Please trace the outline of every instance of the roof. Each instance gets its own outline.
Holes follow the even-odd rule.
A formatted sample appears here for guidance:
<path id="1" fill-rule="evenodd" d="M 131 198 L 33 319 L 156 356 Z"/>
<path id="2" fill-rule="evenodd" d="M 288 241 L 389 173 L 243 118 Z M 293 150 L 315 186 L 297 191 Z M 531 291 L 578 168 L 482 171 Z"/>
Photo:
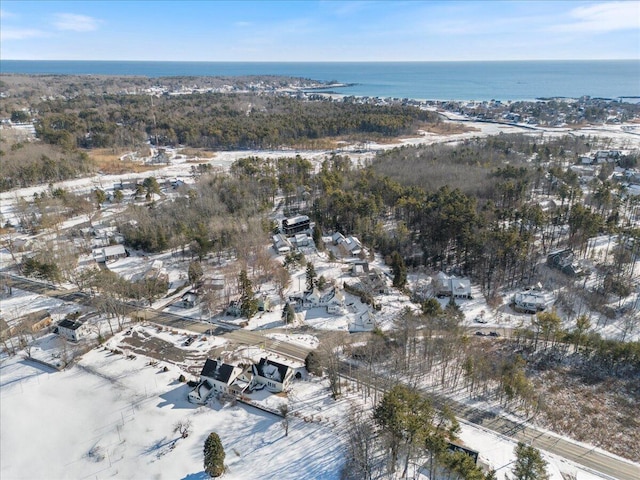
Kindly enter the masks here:
<path id="1" fill-rule="evenodd" d="M 286 225 L 290 226 L 298 223 L 303 222 L 309 221 L 309 217 L 305 215 L 299 215 L 301 216 L 297 216 L 289 218 L 284 219 L 283 224 L 286 222 Z"/>
<path id="2" fill-rule="evenodd" d="M 113 245 L 111 246 L 105 247 L 103 248 L 103 252 L 105 256 L 120 255 L 125 255 L 125 249 L 123 245 Z"/>
<path id="3" fill-rule="evenodd" d="M 256 372 L 258 376 L 272 380 L 276 382 L 283 383 L 286 377 L 290 367 L 271 360 L 263 357 L 258 364 L 254 365 Z"/>
<path id="4" fill-rule="evenodd" d="M 83 324 L 79 322 L 71 321 L 73 320 L 63 319 L 58 325 L 59 328 L 65 328 L 71 330 L 76 330 L 82 326 Z"/>
<path id="5" fill-rule="evenodd" d="M 224 383 L 229 383 L 231 377 L 233 373 L 235 367 L 231 365 L 215 360 L 207 359 L 201 373 L 201 376 L 211 378 L 217 381 Z"/>

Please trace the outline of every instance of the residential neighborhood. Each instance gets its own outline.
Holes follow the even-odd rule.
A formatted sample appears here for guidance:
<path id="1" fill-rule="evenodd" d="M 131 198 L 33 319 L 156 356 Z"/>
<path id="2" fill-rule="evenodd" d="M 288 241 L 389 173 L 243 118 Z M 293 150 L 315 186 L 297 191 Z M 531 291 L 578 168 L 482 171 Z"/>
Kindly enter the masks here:
<path id="1" fill-rule="evenodd" d="M 398 78 L 412 85 L 448 84 L 447 75 L 469 62 L 358 64 L 311 63 L 304 68 L 319 80 L 269 73 L 236 74 L 243 64 L 190 62 L 185 58 L 170 76 L 159 75 L 171 62 L 148 62 L 146 75 L 134 74 L 142 63 L 131 60 L 126 76 L 108 73 L 120 63 L 98 63 L 107 73 L 1 73 L 0 154 L 0 479 L 131 478 L 391 480 L 640 479 L 640 430 L 635 419 L 640 403 L 640 108 L 636 96 L 604 98 L 592 90 L 554 97 L 507 93 L 539 84 L 539 68 L 602 68 L 602 62 L 566 65 L 547 61 L 478 63 L 474 83 L 481 83 L 482 70 L 510 72 L 501 97 L 494 91 L 466 101 L 464 95 L 404 98 Z M 53 12 L 57 35 L 85 33 L 114 24 Z M 379 95 L 382 80 L 340 81 L 341 77 L 384 67 L 395 83 L 392 93 Z M 384 8 L 382 4 L 319 5 L 337 18 L 355 9 Z M 232 20 L 229 29 L 256 30 L 255 22 Z M 230 75 L 200 74 L 204 67 L 230 69 Z M 3 7 L 2 28 L 16 21 Z M 373 88 L 373 95 L 349 95 L 357 88 Z M 622 71 L 629 62 L 616 60 L 606 66 Z M 58 38 L 30 32 L 30 38 Z M 300 68 L 286 61 L 277 68 Z"/>

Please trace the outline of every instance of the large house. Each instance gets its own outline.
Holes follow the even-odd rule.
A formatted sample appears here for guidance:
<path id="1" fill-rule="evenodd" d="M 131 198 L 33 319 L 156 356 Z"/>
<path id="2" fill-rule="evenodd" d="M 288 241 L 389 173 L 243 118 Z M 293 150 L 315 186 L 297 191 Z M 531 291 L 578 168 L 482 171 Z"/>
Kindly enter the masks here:
<path id="1" fill-rule="evenodd" d="M 263 385 L 268 391 L 276 393 L 281 392 L 287 389 L 294 376 L 294 372 L 291 367 L 263 357 L 260 359 L 259 363 L 252 366 L 252 375 L 253 373 L 251 388 L 255 388 L 259 385 Z"/>
<path id="2" fill-rule="evenodd" d="M 291 298 L 304 308 L 311 308 L 326 307 L 329 314 L 330 313 L 337 313 L 340 309 L 344 307 L 345 301 L 344 293 L 336 287 L 325 293 L 319 292 L 321 291 L 315 286 L 312 291 L 306 292 L 302 299 Z"/>
<path id="3" fill-rule="evenodd" d="M 231 385 L 242 372 L 242 368 L 240 367 L 224 363 L 219 359 L 215 360 L 207 359 L 201 372 L 199 384 L 189 393 L 189 401 L 196 403 L 205 403 L 208 397 L 213 394 L 228 393 Z"/>
<path id="4" fill-rule="evenodd" d="M 287 236 L 292 236 L 296 234 L 301 232 L 310 231 L 312 227 L 309 217 L 305 215 L 301 215 L 295 217 L 287 218 L 282 221 L 282 233 Z"/>

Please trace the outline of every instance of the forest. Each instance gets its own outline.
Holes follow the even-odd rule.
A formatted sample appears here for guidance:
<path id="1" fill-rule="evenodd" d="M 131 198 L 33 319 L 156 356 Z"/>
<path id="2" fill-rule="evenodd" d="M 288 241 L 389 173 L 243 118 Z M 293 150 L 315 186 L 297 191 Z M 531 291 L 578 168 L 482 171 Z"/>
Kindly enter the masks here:
<path id="1" fill-rule="evenodd" d="M 80 96 L 69 99 L 55 99 L 42 102 L 34 107 L 37 112 L 36 129 L 39 138 L 48 143 L 70 148 L 136 147 L 149 139 L 156 146 L 177 145 L 215 149 L 263 149 L 302 144 L 306 141 L 328 137 L 358 138 L 365 134 L 369 138 L 394 137 L 415 132 L 421 122 L 437 122 L 437 114 L 413 107 L 398 105 L 381 106 L 334 100 L 316 96 L 313 101 L 282 95 L 204 93 L 171 96 L 127 95 Z"/>

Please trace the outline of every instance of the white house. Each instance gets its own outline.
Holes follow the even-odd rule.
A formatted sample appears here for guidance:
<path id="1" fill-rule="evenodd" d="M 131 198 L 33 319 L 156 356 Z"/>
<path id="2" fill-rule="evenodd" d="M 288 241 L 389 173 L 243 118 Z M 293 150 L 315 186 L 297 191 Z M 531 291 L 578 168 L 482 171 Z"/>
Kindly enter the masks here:
<path id="1" fill-rule="evenodd" d="M 232 365 L 224 363 L 220 360 L 215 360 L 207 359 L 201 372 L 199 384 L 189 393 L 189 400 L 193 403 L 205 403 L 207 398 L 212 394 L 229 393 L 229 388 L 231 385 L 242 372 L 242 368 Z"/>
<path id="2" fill-rule="evenodd" d="M 349 333 L 358 332 L 371 331 L 375 329 L 376 325 L 373 315 L 371 314 L 369 310 L 365 310 L 356 317 L 355 321 L 349 324 Z"/>
<path id="3" fill-rule="evenodd" d="M 108 261 L 119 259 L 127 256 L 126 251 L 123 245 L 113 245 L 105 247 L 93 249 L 92 253 L 94 260 L 98 263 L 105 263 Z"/>
<path id="4" fill-rule="evenodd" d="M 291 251 L 291 244 L 284 234 L 277 234 L 272 237 L 274 250 L 280 254 L 285 254 Z"/>
<path id="5" fill-rule="evenodd" d="M 512 300 L 516 311 L 527 313 L 534 313 L 545 310 L 548 307 L 552 300 L 548 295 L 541 291 L 537 290 L 525 290 L 515 294 Z"/>
<path id="6" fill-rule="evenodd" d="M 80 340 L 86 333 L 86 328 L 83 323 L 67 319 L 63 319 L 58 325 L 58 334 L 68 340 L 76 342 Z"/>
<path id="7" fill-rule="evenodd" d="M 259 363 L 252 366 L 252 382 L 251 389 L 259 385 L 263 385 L 268 391 L 276 393 L 281 392 L 287 389 L 294 376 L 294 371 L 290 366 L 279 363 L 263 357 L 260 359 Z"/>
<path id="8" fill-rule="evenodd" d="M 345 299 L 344 293 L 336 287 L 332 288 L 329 292 L 323 294 L 316 287 L 311 291 L 306 293 L 301 304 L 305 308 L 309 308 L 326 307 L 329 314 L 330 313 L 337 313 L 340 309 L 344 307 Z"/>

